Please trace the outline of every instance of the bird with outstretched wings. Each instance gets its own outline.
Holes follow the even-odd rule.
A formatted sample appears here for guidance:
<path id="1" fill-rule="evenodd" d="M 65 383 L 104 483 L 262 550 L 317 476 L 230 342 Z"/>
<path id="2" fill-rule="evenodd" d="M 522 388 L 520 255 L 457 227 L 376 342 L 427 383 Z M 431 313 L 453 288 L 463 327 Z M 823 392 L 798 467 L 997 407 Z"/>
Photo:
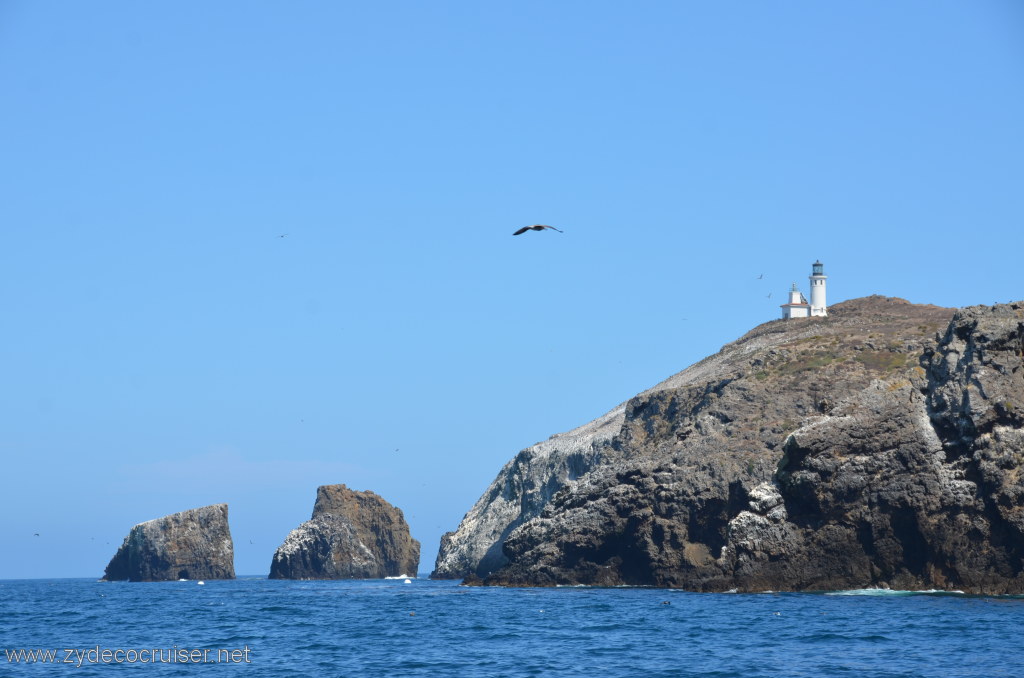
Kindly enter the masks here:
<path id="1" fill-rule="evenodd" d="M 564 232 L 552 226 L 548 225 L 535 224 L 535 225 L 526 226 L 517 230 L 512 234 L 515 236 L 522 234 L 529 230 L 542 231 L 548 229 L 554 230 L 561 233 Z"/>

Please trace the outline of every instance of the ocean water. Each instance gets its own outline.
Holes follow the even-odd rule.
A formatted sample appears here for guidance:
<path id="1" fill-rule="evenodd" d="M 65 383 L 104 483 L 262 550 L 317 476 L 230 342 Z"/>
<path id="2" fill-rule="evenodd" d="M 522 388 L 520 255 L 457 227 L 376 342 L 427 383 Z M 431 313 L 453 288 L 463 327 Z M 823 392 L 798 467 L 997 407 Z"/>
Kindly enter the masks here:
<path id="1" fill-rule="evenodd" d="M 416 579 L 314 582 L 270 580 L 252 577 L 229 581 L 146 583 L 104 583 L 80 579 L 0 581 L 0 676 L 96 676 L 156 674 L 162 676 L 545 676 L 696 676 L 726 678 L 855 676 L 875 678 L 1024 676 L 1024 598 L 860 591 L 829 594 L 700 594 L 661 589 L 613 588 L 504 589 L 460 587 L 457 582 Z M 52 661 L 29 663 L 25 651 L 52 650 Z"/>

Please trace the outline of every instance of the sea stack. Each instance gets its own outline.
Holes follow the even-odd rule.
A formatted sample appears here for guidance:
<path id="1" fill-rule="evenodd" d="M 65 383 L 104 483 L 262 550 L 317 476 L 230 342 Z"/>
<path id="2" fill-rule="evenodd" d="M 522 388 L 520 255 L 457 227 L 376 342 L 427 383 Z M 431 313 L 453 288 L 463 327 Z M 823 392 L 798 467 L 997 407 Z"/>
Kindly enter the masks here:
<path id="1" fill-rule="evenodd" d="M 228 524 L 228 506 L 222 503 L 184 511 L 135 525 L 107 566 L 103 578 L 108 581 L 170 581 L 182 579 L 234 579 L 233 544 Z"/>
<path id="2" fill-rule="evenodd" d="M 373 492 L 351 490 L 343 484 L 319 486 L 311 519 L 293 530 L 274 554 L 269 575 L 270 579 L 368 579 L 402 575 L 415 576 L 418 568 L 420 552 L 420 543 L 411 537 L 409 527 L 401 511 Z"/>

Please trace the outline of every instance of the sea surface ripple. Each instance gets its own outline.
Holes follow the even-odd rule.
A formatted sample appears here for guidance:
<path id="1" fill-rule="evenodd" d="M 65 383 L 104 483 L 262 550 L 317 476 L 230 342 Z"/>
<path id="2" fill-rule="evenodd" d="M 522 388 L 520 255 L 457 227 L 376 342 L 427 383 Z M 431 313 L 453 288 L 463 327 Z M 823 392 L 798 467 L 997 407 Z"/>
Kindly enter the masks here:
<path id="1" fill-rule="evenodd" d="M 855 595 L 811 594 L 700 594 L 661 589 L 605 588 L 502 589 L 460 587 L 457 582 L 423 580 L 283 581 L 252 577 L 229 581 L 145 583 L 105 583 L 80 579 L 0 581 L 0 676 L 44 675 L 107 676 L 138 669 L 164 676 L 196 676 L 198 671 L 250 676 L 503 676 L 639 676 L 741 678 L 849 676 L 881 678 L 988 678 L 1024 676 L 1024 657 L 1019 649 L 1024 613 L 1024 598 L 860 591 Z M 105 650 L 209 651 L 210 665 L 203 668 L 181 661 L 102 663 L 90 660 L 86 651 Z M 12 651 L 54 649 L 62 667 L 12 660 Z M 215 662 L 216 650 L 237 650 L 232 661 Z"/>

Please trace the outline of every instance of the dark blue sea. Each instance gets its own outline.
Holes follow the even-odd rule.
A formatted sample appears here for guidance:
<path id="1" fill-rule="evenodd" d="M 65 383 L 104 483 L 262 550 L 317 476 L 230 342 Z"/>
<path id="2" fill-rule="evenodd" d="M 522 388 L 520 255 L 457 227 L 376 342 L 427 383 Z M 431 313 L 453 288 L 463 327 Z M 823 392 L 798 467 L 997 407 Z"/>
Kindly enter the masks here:
<path id="1" fill-rule="evenodd" d="M 1024 676 L 1024 598 L 863 591 L 826 594 L 700 594 L 660 589 L 614 588 L 503 589 L 460 587 L 457 582 L 385 580 L 308 582 L 243 578 L 232 581 L 145 583 L 106 583 L 77 579 L 0 581 L 0 676 L 121 676 L 153 673 L 163 676 L 503 676 L 700 676 L 726 678 L 855 676 L 876 678 Z"/>

